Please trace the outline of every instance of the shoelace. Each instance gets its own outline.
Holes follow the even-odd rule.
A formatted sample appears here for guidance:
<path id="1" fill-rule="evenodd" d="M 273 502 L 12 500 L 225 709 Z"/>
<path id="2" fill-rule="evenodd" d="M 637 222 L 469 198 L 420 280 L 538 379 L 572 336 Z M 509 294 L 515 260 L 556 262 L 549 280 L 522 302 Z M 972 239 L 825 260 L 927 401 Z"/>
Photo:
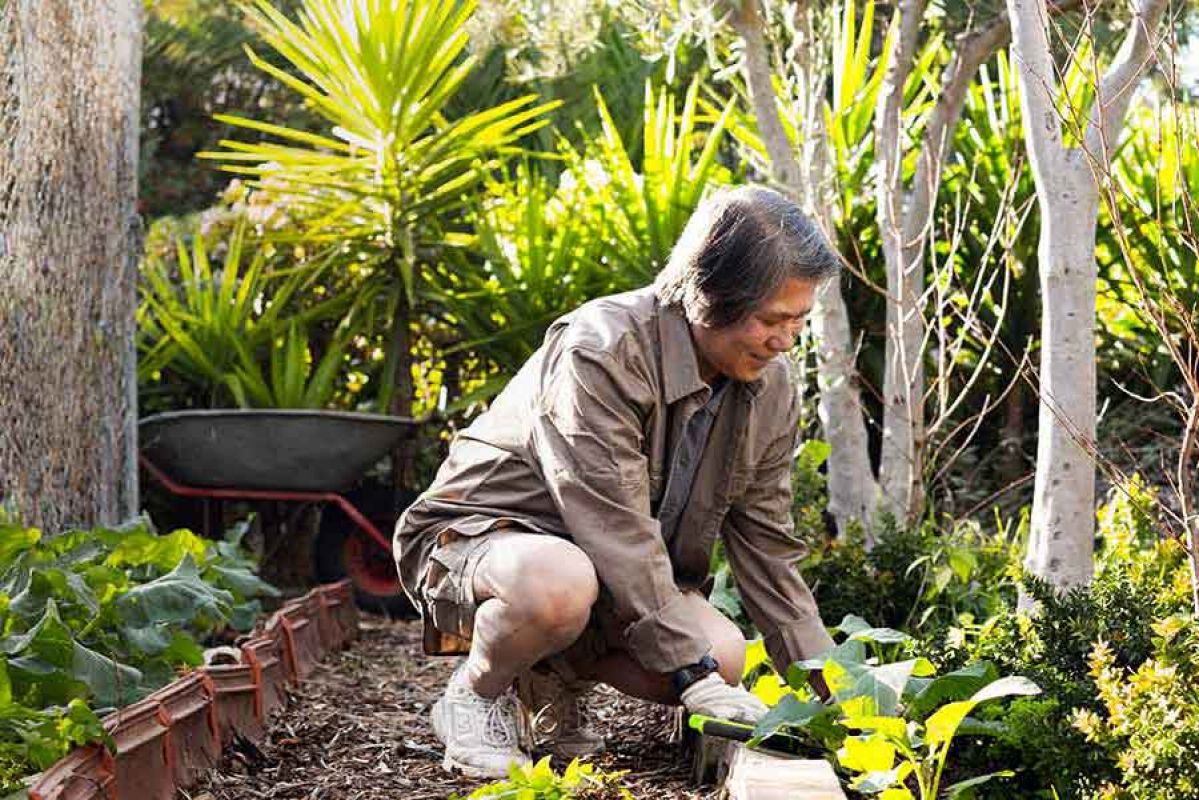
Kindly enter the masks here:
<path id="1" fill-rule="evenodd" d="M 514 698 L 509 694 L 505 694 L 493 701 L 475 695 L 479 702 L 488 706 L 485 713 L 483 733 L 482 737 L 484 742 L 490 746 L 507 748 L 516 746 L 517 738 L 517 732 L 515 724 L 516 709 Z"/>
<path id="2" fill-rule="evenodd" d="M 532 721 L 532 729 L 540 736 L 552 736 L 559 733 L 573 733 L 585 727 L 587 723 L 580 695 L 567 688 L 565 682 L 556 673 L 550 673 L 542 678 L 553 682 L 552 696 L 553 700 L 540 708 L 534 710 Z"/>

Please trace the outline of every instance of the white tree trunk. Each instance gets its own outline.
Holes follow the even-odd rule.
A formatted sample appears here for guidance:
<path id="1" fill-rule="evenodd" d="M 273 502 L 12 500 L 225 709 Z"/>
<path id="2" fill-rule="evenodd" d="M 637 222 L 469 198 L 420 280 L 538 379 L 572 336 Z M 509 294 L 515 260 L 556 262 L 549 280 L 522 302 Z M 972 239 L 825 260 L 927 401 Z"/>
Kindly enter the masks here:
<path id="1" fill-rule="evenodd" d="M 1097 268 L 1094 254 L 1099 196 L 1089 169 L 1076 150 L 1074 159 L 1061 158 L 1052 171 L 1052 195 L 1047 206 L 1043 200 L 1038 254 L 1043 302 L 1038 443 L 1031 528 L 1025 565 L 1029 571 L 1063 590 L 1089 583 L 1093 569 L 1095 474 L 1093 457 L 1096 429 L 1096 377 L 1094 335 Z"/>
<path id="2" fill-rule="evenodd" d="M 1061 124 L 1055 105 L 1057 82 L 1049 44 L 1049 19 L 1045 0 L 1006 0 L 1013 28 L 1013 56 L 1018 68 L 1026 140 L 1037 191 L 1042 224 L 1038 253 L 1043 299 L 1039 432 L 1034 498 L 1026 569 L 1061 591 L 1089 582 L 1093 572 L 1096 394 L 1094 331 L 1096 269 L 1095 246 L 1099 196 L 1097 179 L 1107 174 L 1115 141 L 1137 83 L 1153 53 L 1152 40 L 1165 9 L 1165 0 L 1142 0 L 1119 53 L 1098 86 L 1082 148 L 1064 148 Z"/>
<path id="3" fill-rule="evenodd" d="M 870 463 L 867 436 L 856 372 L 856 352 L 839 280 L 822 286 L 810 318 L 817 347 L 820 421 L 831 451 L 828 463 L 829 511 L 842 535 L 855 519 L 869 533 L 879 491 Z M 744 0 L 732 21 L 744 41 L 746 78 L 760 134 L 767 149 L 774 181 L 800 202 L 805 211 L 815 219 L 831 242 L 833 229 L 828 210 L 832 205 L 823 123 L 819 93 L 811 93 L 814 102 L 803 115 L 804 143 L 808 156 L 802 166 L 796 158 L 779 117 L 763 23 L 755 0 Z M 813 73 L 815 59 L 804 58 L 800 60 L 801 82 L 810 87 L 824 85 Z M 817 46 L 805 21 L 809 41 L 797 46 Z M 793 11 L 801 15 L 807 13 L 802 5 Z"/>
<path id="4" fill-rule="evenodd" d="M 68 2 L 10 1 L 0 6 L 0 496 L 30 524 L 55 532 L 72 525 L 113 524 L 130 518 L 137 512 L 135 351 L 133 347 L 138 230 L 136 200 L 142 12 L 142 0 L 72 0 Z"/>
<path id="5" fill-rule="evenodd" d="M 910 202 L 902 178 L 904 147 L 902 128 L 903 89 L 914 62 L 926 0 L 901 0 L 895 13 L 899 15 L 899 32 L 889 58 L 875 113 L 875 155 L 877 214 L 887 273 L 887 314 L 884 383 L 884 421 L 879 474 L 883 508 L 901 522 L 910 522 L 923 512 L 924 390 L 923 351 L 925 326 L 921 310 L 924 287 L 922 235 L 912 238 L 909 224 Z"/>

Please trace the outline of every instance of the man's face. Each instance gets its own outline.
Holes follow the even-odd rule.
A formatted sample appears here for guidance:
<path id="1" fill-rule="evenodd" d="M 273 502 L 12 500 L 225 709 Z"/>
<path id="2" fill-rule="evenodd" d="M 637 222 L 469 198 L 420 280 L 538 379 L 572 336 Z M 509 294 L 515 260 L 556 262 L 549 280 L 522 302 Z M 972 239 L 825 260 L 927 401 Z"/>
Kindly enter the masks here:
<path id="1" fill-rule="evenodd" d="M 690 326 L 699 357 L 701 377 L 710 384 L 719 374 L 738 382 L 749 382 L 757 379 L 776 356 L 791 349 L 813 305 L 817 282 L 788 278 L 779 289 L 743 320 L 722 328 L 709 328 L 694 322 Z"/>

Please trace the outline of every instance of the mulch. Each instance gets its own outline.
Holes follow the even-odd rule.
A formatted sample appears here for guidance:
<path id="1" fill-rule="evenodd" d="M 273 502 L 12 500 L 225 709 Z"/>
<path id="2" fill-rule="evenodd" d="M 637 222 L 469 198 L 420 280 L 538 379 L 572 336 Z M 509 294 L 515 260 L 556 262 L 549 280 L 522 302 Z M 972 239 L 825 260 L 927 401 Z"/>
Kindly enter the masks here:
<path id="1" fill-rule="evenodd" d="M 330 656 L 274 715 L 265 738 L 256 744 L 239 742 L 225 752 L 219 765 L 198 785 L 178 796 L 187 800 L 442 800 L 456 793 L 465 796 L 484 781 L 450 775 L 441 769 L 442 749 L 431 728 L 429 712 L 456 663 L 456 659 L 430 658 L 421 653 L 419 623 L 362 615 L 359 639 L 346 651 Z M 635 797 L 659 800 L 712 800 L 718 795 L 715 787 L 695 787 L 691 781 L 691 761 L 674 737 L 675 715 L 671 709 L 629 699 L 603 686 L 588 696 L 588 710 L 607 739 L 608 751 L 591 761 L 603 771 L 628 771 L 621 782 Z"/>

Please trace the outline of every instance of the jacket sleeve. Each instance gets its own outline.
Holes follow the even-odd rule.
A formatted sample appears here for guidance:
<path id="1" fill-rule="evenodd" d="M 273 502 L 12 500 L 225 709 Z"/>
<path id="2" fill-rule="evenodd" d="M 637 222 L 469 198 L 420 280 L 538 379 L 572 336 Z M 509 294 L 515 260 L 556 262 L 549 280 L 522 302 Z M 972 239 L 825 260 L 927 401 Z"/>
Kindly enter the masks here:
<path id="1" fill-rule="evenodd" d="M 763 634 L 766 648 L 777 670 L 783 675 L 791 663 L 816 656 L 834 644 L 821 619 L 813 595 L 795 566 L 805 551 L 802 543 L 796 538 L 791 513 L 792 496 L 791 469 L 798 433 L 798 402 L 793 402 L 784 432 L 770 443 L 755 470 L 742 497 L 734 502 L 725 519 L 722 534 L 731 567 L 747 611 L 754 624 Z"/>
<path id="2" fill-rule="evenodd" d="M 531 446 L 546 485 L 574 543 L 590 556 L 600 582 L 613 599 L 617 616 L 628 621 L 624 633 L 629 651 L 646 669 L 664 674 L 698 661 L 711 650 L 711 643 L 689 623 L 682 594 L 674 582 L 673 572 L 657 521 L 650 514 L 648 462 L 642 451 L 643 421 L 655 397 L 645 378 L 618 363 L 607 352 L 575 347 L 562 351 L 543 374 L 541 402 L 532 425 Z"/>

